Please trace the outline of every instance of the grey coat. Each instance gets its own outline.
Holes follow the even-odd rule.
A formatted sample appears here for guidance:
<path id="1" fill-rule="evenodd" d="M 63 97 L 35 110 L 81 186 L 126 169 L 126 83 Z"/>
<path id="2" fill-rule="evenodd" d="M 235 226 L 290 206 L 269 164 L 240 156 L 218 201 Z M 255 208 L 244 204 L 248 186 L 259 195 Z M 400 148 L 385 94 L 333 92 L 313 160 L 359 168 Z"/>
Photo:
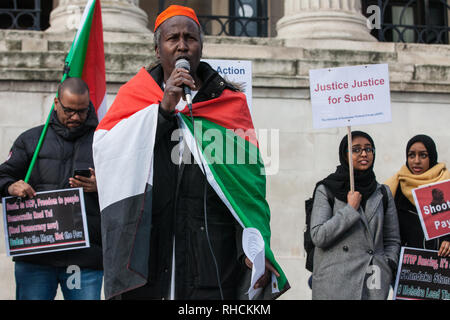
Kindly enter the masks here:
<path id="1" fill-rule="evenodd" d="M 389 199 L 387 208 L 383 211 L 381 185 L 378 185 L 376 190 L 367 201 L 365 211 L 360 207 L 357 211 L 346 203 L 334 198 L 334 208 L 330 208 L 326 190 L 324 185 L 320 185 L 316 190 L 311 219 L 311 237 L 315 246 L 312 288 L 312 298 L 321 300 L 330 299 L 356 300 L 363 299 L 387 299 L 393 273 L 398 262 L 400 247 L 400 235 L 397 214 L 393 198 L 390 189 L 386 187 Z"/>

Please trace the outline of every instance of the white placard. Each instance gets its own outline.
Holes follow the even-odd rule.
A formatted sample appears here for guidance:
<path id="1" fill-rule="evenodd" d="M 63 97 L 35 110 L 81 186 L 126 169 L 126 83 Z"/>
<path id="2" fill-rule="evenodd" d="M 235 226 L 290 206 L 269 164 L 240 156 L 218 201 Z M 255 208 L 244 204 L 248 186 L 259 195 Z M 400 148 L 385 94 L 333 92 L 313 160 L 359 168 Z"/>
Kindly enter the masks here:
<path id="1" fill-rule="evenodd" d="M 201 60 L 207 63 L 215 70 L 226 80 L 239 85 L 245 94 L 247 99 L 247 103 L 251 114 L 252 110 L 252 62 L 247 60 L 230 60 L 208 59 L 203 59 Z"/>
<path id="2" fill-rule="evenodd" d="M 310 89 L 313 119 L 313 126 L 315 129 L 363 125 L 388 122 L 392 122 L 391 111 L 389 77 L 388 64 L 374 64 L 368 65 L 309 70 L 310 82 Z"/>

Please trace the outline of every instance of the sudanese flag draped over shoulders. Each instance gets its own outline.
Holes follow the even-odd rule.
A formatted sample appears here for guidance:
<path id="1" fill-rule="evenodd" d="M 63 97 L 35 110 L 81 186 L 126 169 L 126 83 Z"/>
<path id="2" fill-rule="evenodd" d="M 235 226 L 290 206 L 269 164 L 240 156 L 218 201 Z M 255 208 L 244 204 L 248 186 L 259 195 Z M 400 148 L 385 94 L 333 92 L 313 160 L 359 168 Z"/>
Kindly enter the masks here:
<path id="1" fill-rule="evenodd" d="M 99 125 L 95 133 L 93 146 L 102 222 L 105 280 L 105 298 L 109 298 L 145 284 L 148 273 L 148 257 L 149 247 L 141 244 L 149 243 L 153 176 L 153 157 L 160 102 L 163 96 L 162 90 L 147 71 L 143 68 L 127 83 L 121 87 L 113 104 Z M 192 122 L 187 105 L 181 112 L 177 112 L 176 116 L 185 141 L 197 163 L 203 162 L 206 173 L 207 180 L 230 211 L 243 228 L 257 228 L 264 239 L 265 255 L 279 272 L 280 278 L 273 277 L 272 288 L 273 298 L 290 288 L 285 275 L 276 261 L 270 246 L 270 211 L 266 198 L 266 178 L 250 113 L 243 93 L 225 89 L 221 96 L 214 99 L 193 104 L 192 108 L 195 121 L 195 137 Z M 223 143 L 214 144 L 215 139 L 205 139 L 209 131 L 220 135 Z"/>

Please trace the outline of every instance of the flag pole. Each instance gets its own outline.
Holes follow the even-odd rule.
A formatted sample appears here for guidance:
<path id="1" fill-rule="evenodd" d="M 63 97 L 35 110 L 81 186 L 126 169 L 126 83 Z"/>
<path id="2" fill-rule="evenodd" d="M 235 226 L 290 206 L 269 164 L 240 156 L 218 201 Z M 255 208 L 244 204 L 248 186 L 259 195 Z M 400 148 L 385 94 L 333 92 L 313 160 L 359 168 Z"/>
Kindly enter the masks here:
<path id="1" fill-rule="evenodd" d="M 83 65 L 84 63 L 87 46 L 86 41 L 78 41 L 79 39 L 90 35 L 90 31 L 93 13 L 92 7 L 93 9 L 96 2 L 96 0 L 90 0 L 84 10 L 81 23 L 77 30 L 76 35 L 65 61 L 62 80 L 61 83 L 69 76 L 81 77 L 82 67 L 80 70 L 80 61 L 76 61 L 73 56 L 82 56 Z M 31 173 L 35 165 L 38 156 L 43 144 L 48 128 L 49 124 L 55 105 L 53 103 L 38 142 L 24 180 L 27 184 L 30 178 Z M 56 97 L 58 96 L 56 92 Z"/>
<path id="2" fill-rule="evenodd" d="M 53 102 L 45 124 L 40 136 L 37 146 L 35 150 L 29 167 L 25 177 L 24 182 L 28 183 L 29 180 L 33 169 L 40 151 L 42 147 L 48 128 L 52 113 L 54 109 L 54 102 Z M 66 79 L 70 69 L 67 63 L 67 61 L 65 64 L 63 77 L 61 81 L 62 82 Z"/>
<path id="3" fill-rule="evenodd" d="M 354 174 L 352 156 L 352 137 L 351 126 L 347 126 L 348 134 L 347 133 L 348 141 L 348 162 L 349 166 L 350 186 L 350 191 L 353 193 L 355 189 L 354 184 Z"/>

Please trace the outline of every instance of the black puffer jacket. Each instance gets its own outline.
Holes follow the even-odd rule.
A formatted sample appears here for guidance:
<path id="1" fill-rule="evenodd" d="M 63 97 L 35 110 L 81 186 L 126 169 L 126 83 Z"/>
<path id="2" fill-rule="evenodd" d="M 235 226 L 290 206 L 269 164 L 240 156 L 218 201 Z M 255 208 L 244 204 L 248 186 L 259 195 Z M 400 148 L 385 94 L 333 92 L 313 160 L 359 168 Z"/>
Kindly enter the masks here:
<path id="1" fill-rule="evenodd" d="M 57 118 L 56 111 L 53 112 L 45 139 L 28 183 L 33 187 L 36 192 L 69 188 L 69 179 L 72 175 L 74 168 L 93 168 L 92 147 L 93 135 L 98 122 L 93 106 L 91 105 L 86 122 L 81 127 L 70 130 L 61 124 Z M 82 268 L 102 269 L 102 257 L 100 219 L 100 213 L 97 193 L 84 193 L 90 243 L 90 248 L 16 257 L 12 260 L 53 266 L 66 267 L 70 265 L 77 265 Z M 42 130 L 44 126 L 39 126 L 26 131 L 19 136 L 12 146 L 8 160 L 0 165 L 0 192 L 2 197 L 9 196 L 7 189 L 12 183 L 24 179 Z"/>

